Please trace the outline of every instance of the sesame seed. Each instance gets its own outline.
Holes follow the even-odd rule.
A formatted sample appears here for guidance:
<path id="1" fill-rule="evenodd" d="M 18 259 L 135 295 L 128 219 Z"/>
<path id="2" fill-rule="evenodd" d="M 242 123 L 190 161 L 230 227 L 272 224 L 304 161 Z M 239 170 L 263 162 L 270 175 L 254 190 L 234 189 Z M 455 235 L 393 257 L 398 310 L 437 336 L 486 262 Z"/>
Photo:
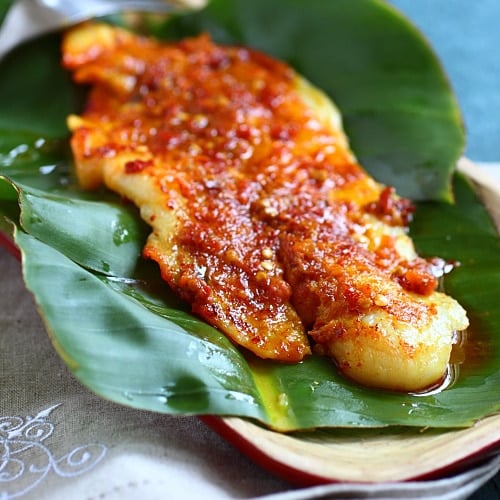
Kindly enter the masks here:
<path id="1" fill-rule="evenodd" d="M 232 249 L 228 249 L 225 253 L 225 256 L 228 262 L 234 264 L 240 262 L 240 257 L 238 253 L 235 249 L 231 248 Z"/>
<path id="2" fill-rule="evenodd" d="M 261 267 L 266 270 L 269 271 L 271 271 L 272 270 L 274 266 L 272 262 L 267 260 L 261 262 Z"/>
<path id="3" fill-rule="evenodd" d="M 198 114 L 193 117 L 192 122 L 192 126 L 198 129 L 200 129 L 205 128 L 208 124 L 208 119 L 206 116 L 201 114 Z"/>
<path id="4" fill-rule="evenodd" d="M 383 307 L 387 306 L 389 303 L 389 302 L 387 297 L 381 294 L 377 294 L 374 298 L 374 302 L 376 306 Z"/>
<path id="5" fill-rule="evenodd" d="M 263 258 L 266 259 L 270 259 L 273 257 L 273 253 L 272 249 L 268 247 L 264 247 L 261 253 Z"/>

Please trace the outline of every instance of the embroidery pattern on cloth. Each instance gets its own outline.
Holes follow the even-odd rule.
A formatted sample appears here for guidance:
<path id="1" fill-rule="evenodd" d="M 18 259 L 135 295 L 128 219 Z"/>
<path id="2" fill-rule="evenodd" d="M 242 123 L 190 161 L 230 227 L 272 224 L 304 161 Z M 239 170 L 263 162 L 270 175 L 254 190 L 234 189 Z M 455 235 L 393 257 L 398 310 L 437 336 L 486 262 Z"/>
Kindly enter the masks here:
<path id="1" fill-rule="evenodd" d="M 106 455 L 107 447 L 99 443 L 92 443 L 76 447 L 68 453 L 59 458 L 55 457 L 44 441 L 53 434 L 55 427 L 49 420 L 49 415 L 62 404 L 57 404 L 39 412 L 35 417 L 28 416 L 24 418 L 17 416 L 0 417 L 0 500 L 8 500 L 21 497 L 36 488 L 51 472 L 61 477 L 69 478 L 86 473 L 98 464 Z"/>

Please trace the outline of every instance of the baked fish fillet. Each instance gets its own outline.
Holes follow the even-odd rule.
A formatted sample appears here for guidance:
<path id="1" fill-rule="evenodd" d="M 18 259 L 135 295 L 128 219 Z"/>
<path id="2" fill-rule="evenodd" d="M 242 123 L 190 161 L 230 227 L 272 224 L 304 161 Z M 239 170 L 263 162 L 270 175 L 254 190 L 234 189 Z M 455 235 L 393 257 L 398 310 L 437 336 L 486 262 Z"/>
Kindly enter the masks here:
<path id="1" fill-rule="evenodd" d="M 332 357 L 344 374 L 367 385 L 399 390 L 418 390 L 440 381 L 446 371 L 455 332 L 469 326 L 465 311 L 455 300 L 435 290 L 445 264 L 438 259 L 424 260 L 416 254 L 406 229 L 412 205 L 369 177 L 356 161 L 343 134 L 339 114 L 329 99 L 286 65 L 249 48 L 217 46 L 205 34 L 169 45 L 102 24 L 84 24 L 68 32 L 63 40 L 63 62 L 78 83 L 91 85 L 88 100 L 82 115 L 68 117 L 72 145 L 80 185 L 91 190 L 102 183 L 136 204 L 152 229 L 143 254 L 159 263 L 162 275 L 171 288 L 192 305 L 193 311 L 259 357 L 291 362 L 299 361 L 313 349 Z"/>

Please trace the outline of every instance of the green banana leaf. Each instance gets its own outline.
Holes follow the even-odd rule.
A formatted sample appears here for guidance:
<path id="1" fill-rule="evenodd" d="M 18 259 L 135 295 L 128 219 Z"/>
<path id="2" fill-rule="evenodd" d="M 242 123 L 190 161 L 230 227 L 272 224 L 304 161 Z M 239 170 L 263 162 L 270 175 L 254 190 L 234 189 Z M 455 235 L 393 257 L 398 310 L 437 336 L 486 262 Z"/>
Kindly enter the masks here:
<path id="1" fill-rule="evenodd" d="M 28 288 L 33 292 L 55 348 L 79 380 L 102 397 L 137 408 L 169 413 L 231 415 L 251 418 L 280 431 L 327 427 L 378 427 L 382 426 L 461 427 L 500 410 L 500 311 L 497 306 L 500 283 L 500 239 L 490 219 L 466 179 L 455 174 L 452 190 L 449 175 L 463 145 L 463 133 L 456 104 L 436 59 L 411 25 L 382 2 L 373 0 L 310 2 L 273 0 L 249 2 L 214 0 L 204 12 L 173 18 L 153 28 L 160 37 L 181 37 L 205 28 L 218 40 L 248 43 L 290 61 L 311 80 L 336 96 L 356 153 L 378 180 L 391 171 L 416 199 L 430 199 L 419 203 L 412 232 L 420 252 L 462 262 L 444 281 L 444 287 L 467 308 L 472 321 L 465 361 L 457 364 L 453 385 L 440 392 L 419 395 L 403 394 L 365 389 L 342 378 L 329 360 L 315 356 L 293 366 L 259 360 L 237 349 L 219 332 L 191 315 L 187 306 L 170 292 L 153 263 L 142 260 L 140 253 L 148 231 L 135 210 L 109 192 L 81 193 L 73 176 L 65 122 L 66 114 L 80 110 L 84 95 L 60 68 L 57 35 L 51 35 L 13 51 L 0 65 L 0 210 L 1 230 L 12 232 L 22 254 L 24 277 Z M 336 37 L 350 40 L 336 46 Z M 373 82 L 373 90 L 366 91 L 367 80 Z M 421 75 L 413 84 L 412 72 Z M 399 133 L 389 132 L 396 125 Z M 455 203 L 449 203 L 453 191 Z"/>
<path id="2" fill-rule="evenodd" d="M 14 0 L 0 0 L 0 23 L 2 22 L 8 10 L 11 6 L 12 5 Z"/>

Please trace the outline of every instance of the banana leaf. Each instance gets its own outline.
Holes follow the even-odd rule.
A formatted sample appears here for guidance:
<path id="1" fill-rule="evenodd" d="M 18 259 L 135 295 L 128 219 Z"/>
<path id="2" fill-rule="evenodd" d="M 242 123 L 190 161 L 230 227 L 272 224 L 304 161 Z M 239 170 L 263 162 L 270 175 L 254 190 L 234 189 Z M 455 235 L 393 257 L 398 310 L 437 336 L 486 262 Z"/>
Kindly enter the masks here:
<path id="1" fill-rule="evenodd" d="M 439 392 L 419 395 L 393 393 L 363 388 L 341 377 L 331 362 L 315 355 L 294 366 L 259 360 L 237 349 L 219 332 L 190 314 L 188 307 L 176 298 L 160 278 L 156 267 L 139 256 L 148 231 L 134 209 L 106 191 L 83 193 L 74 180 L 64 117 L 79 110 L 85 96 L 60 68 L 59 35 L 51 35 L 13 51 L 0 66 L 0 214 L 4 218 L 1 228 L 9 232 L 13 221 L 15 241 L 22 253 L 24 277 L 28 288 L 33 292 L 56 350 L 81 382 L 102 397 L 136 408 L 178 414 L 234 415 L 254 419 L 274 429 L 286 431 L 325 427 L 461 427 L 500 410 L 500 311 L 497 306 L 500 281 L 500 239 L 490 219 L 466 179 L 456 174 L 450 187 L 450 173 L 464 143 L 457 105 L 434 55 L 409 22 L 380 1 L 285 2 L 281 0 L 248 2 L 215 0 L 202 12 L 172 18 L 153 27 L 156 35 L 170 38 L 188 35 L 201 29 L 210 31 L 217 40 L 250 44 L 291 62 L 312 81 L 334 95 L 345 119 L 355 152 L 378 180 L 389 172 L 419 201 L 412 233 L 421 253 L 439 256 L 462 263 L 444 280 L 444 288 L 466 306 L 472 321 L 463 362 L 458 352 L 453 385 Z M 367 81 L 373 82 L 373 90 L 366 90 Z"/>
<path id="2" fill-rule="evenodd" d="M 11 6 L 12 5 L 14 0 L 0 0 L 0 23 L 2 22 L 8 10 Z"/>

